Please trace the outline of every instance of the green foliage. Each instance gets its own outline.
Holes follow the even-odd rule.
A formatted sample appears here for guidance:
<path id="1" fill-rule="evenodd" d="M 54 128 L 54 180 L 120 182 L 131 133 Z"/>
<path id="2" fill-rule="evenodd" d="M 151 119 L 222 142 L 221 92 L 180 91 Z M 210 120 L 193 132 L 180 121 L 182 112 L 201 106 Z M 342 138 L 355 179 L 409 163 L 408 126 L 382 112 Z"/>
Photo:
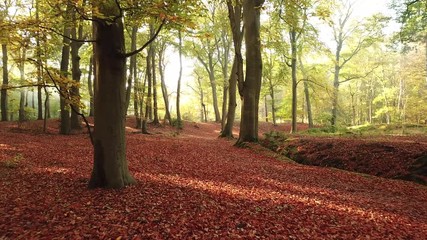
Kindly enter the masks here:
<path id="1" fill-rule="evenodd" d="M 19 163 L 23 160 L 23 158 L 22 154 L 17 154 L 12 158 L 6 159 L 3 163 L 3 165 L 5 168 L 14 169 L 19 167 Z"/>
<path id="2" fill-rule="evenodd" d="M 171 125 L 176 128 L 179 129 L 183 129 L 183 125 L 184 126 L 182 119 L 181 121 L 175 118 L 172 118 Z"/>
<path id="3" fill-rule="evenodd" d="M 268 132 L 264 133 L 264 138 L 262 141 L 262 145 L 266 147 L 275 151 L 288 139 L 288 135 L 283 132 L 273 131 Z"/>

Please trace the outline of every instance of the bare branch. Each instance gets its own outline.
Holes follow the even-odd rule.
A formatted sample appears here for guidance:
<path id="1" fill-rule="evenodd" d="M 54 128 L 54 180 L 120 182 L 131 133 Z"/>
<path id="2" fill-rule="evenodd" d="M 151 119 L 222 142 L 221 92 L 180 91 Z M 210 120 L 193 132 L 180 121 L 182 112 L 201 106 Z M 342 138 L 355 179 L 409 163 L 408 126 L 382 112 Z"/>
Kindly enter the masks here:
<path id="1" fill-rule="evenodd" d="M 166 19 L 163 19 L 162 22 L 153 36 L 140 48 L 134 51 L 127 53 L 121 54 L 123 55 L 121 56 L 126 58 L 131 56 L 137 54 L 143 50 L 150 44 L 154 41 L 160 32 L 162 28 L 165 24 L 166 23 Z"/>
<path id="2" fill-rule="evenodd" d="M 52 81 L 54 85 L 54 87 L 63 98 L 69 100 L 69 97 L 68 97 L 61 91 L 56 82 L 53 76 L 47 67 L 44 66 L 40 63 L 33 59 L 30 58 L 27 60 L 32 61 L 36 64 L 41 65 L 41 67 L 45 70 L 49 77 Z M 89 123 L 83 113 L 81 113 L 78 111 L 76 109 L 73 105 L 74 104 L 69 103 L 69 105 L 73 112 L 78 115 L 82 117 L 84 121 L 89 134 L 90 140 L 92 145 L 94 145 L 94 141 L 91 129 Z"/>
<path id="3" fill-rule="evenodd" d="M 364 78 L 368 76 L 373 73 L 375 69 L 376 69 L 381 65 L 377 65 L 374 67 L 369 71 L 362 75 L 352 75 L 347 77 L 343 77 L 346 78 L 338 83 L 340 84 L 356 79 Z"/>
<path id="4" fill-rule="evenodd" d="M 49 27 L 39 26 L 40 28 L 48 30 L 54 32 L 54 33 L 63 37 L 71 41 L 76 42 L 87 43 L 96 42 L 96 40 L 90 40 L 78 39 L 67 36 L 59 32 L 54 29 Z"/>

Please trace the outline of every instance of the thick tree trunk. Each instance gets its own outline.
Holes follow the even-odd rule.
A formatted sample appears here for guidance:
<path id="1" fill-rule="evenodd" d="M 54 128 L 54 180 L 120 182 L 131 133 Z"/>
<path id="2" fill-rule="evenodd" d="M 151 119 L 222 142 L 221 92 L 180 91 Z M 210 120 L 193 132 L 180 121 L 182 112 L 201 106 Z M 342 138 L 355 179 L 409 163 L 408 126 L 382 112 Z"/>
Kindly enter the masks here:
<path id="1" fill-rule="evenodd" d="M 3 73 L 3 77 L 2 82 L 3 86 L 7 86 L 9 84 L 8 65 L 8 55 L 7 46 L 6 44 L 2 44 L 2 61 L 3 65 L 2 67 Z M 8 98 L 7 94 L 8 94 L 6 89 L 2 89 L 1 92 L 1 121 L 8 121 Z"/>
<path id="2" fill-rule="evenodd" d="M 262 61 L 260 35 L 260 11 L 264 0 L 244 0 L 243 7 L 243 20 L 245 28 L 246 61 L 246 76 L 244 84 L 243 95 L 242 108 L 239 138 L 237 144 L 244 142 L 254 142 L 258 141 L 258 114 L 262 72 Z"/>
<path id="3" fill-rule="evenodd" d="M 99 187 L 108 188 L 122 188 L 135 182 L 134 178 L 130 175 L 126 158 L 125 123 L 125 112 L 126 96 L 125 91 L 126 75 L 126 60 L 121 54 L 125 52 L 124 30 L 122 19 L 115 17 L 115 21 L 101 19 L 97 19 L 93 22 L 94 30 L 94 36 L 97 41 L 94 45 L 94 60 L 96 68 L 95 79 L 95 112 L 94 119 L 95 123 L 94 132 L 94 166 L 89 184 L 89 188 L 95 188 Z M 109 7 L 105 6 L 100 7 L 100 11 L 107 16 L 116 16 L 120 14 L 118 9 L 110 6 L 116 6 L 114 1 L 109 1 Z"/>

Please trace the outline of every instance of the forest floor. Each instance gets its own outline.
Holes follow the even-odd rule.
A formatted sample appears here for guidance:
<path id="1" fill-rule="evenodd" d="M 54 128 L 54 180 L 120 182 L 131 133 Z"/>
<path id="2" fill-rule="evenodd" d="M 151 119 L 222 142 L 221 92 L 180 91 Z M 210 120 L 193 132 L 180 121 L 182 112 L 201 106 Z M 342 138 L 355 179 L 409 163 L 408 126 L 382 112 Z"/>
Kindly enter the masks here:
<path id="1" fill-rule="evenodd" d="M 92 166 L 92 149 L 87 134 L 77 133 L 67 136 L 57 135 L 59 122 L 54 120 L 49 122 L 47 134 L 42 133 L 42 122 L 12 123 L 0 123 L 0 239 L 182 239 L 400 239 L 424 239 L 427 235 L 427 187 L 413 182 L 390 179 L 331 168 L 302 165 L 255 145 L 244 148 L 233 147 L 234 140 L 218 139 L 220 125 L 212 123 L 186 123 L 182 132 L 168 127 L 149 127 L 150 135 L 139 134 L 130 121 L 127 130 L 127 155 L 130 171 L 139 183 L 121 190 L 88 190 L 87 185 Z M 356 139 L 375 146 L 367 152 L 359 145 L 354 145 L 349 138 L 330 138 L 324 137 L 306 148 L 302 153 L 318 154 L 318 159 L 329 159 L 334 155 L 339 156 L 346 152 L 354 159 L 363 156 L 378 155 L 381 161 L 378 165 L 385 169 L 389 161 L 406 162 L 427 152 L 427 142 L 418 137 L 393 138 L 384 145 L 383 139 L 365 138 Z M 261 125 L 261 131 L 286 130 L 288 126 Z M 368 168 L 373 172 L 379 167 L 375 164 Z M 310 142 L 302 137 L 297 141 Z"/>

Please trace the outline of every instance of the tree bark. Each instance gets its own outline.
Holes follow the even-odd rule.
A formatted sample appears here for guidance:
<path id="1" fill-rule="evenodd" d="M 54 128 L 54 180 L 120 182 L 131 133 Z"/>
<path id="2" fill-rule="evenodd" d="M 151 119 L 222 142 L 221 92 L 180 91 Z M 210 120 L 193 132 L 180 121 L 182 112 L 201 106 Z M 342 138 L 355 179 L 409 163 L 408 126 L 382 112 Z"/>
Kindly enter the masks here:
<path id="1" fill-rule="evenodd" d="M 94 36 L 96 40 L 94 44 L 94 60 L 96 68 L 95 79 L 95 111 L 94 119 L 95 123 L 94 130 L 94 166 L 89 184 L 89 188 L 122 188 L 135 182 L 134 178 L 130 175 L 126 158 L 125 123 L 125 110 L 126 96 L 125 91 L 126 75 L 126 59 L 122 56 L 125 50 L 124 29 L 122 18 L 118 17 L 121 13 L 114 1 L 110 0 L 107 4 L 99 4 L 100 13 L 106 16 L 110 16 L 113 18 L 103 19 L 95 17 L 93 24 Z"/>
<path id="2" fill-rule="evenodd" d="M 254 142 L 258 141 L 258 114 L 262 72 L 262 61 L 260 35 L 260 11 L 264 0 L 245 0 L 243 4 L 243 20 L 245 28 L 246 63 L 246 75 L 244 84 L 243 95 L 241 119 L 239 137 L 237 143 L 238 145 L 244 142 Z"/>
<path id="3" fill-rule="evenodd" d="M 20 91 L 20 95 L 19 114 L 19 121 L 21 122 L 27 120 L 25 109 L 26 90 L 22 89 Z M 20 78 L 21 83 L 25 82 L 25 70 L 26 50 L 26 46 L 22 46 L 22 53 L 19 64 Z"/>
<path id="4" fill-rule="evenodd" d="M 68 95 L 64 93 L 66 93 L 68 90 L 65 84 L 60 83 L 60 91 L 64 94 L 60 94 L 60 113 L 61 119 L 60 130 L 60 134 L 66 135 L 70 134 L 71 126 L 70 113 L 68 109 L 68 105 L 67 100 L 61 95 Z M 61 58 L 60 69 L 60 73 L 62 77 L 68 77 L 68 72 L 70 53 L 70 42 L 71 42 L 69 38 L 71 33 L 71 30 L 69 26 L 64 26 L 63 33 L 63 42 Z M 66 12 L 69 13 L 71 8 L 68 3 Z"/>
<path id="5" fill-rule="evenodd" d="M 43 76 L 42 77 L 43 72 L 41 54 L 40 33 L 38 30 L 36 33 L 36 45 L 37 65 L 37 81 L 40 85 L 44 83 Z M 38 104 L 37 113 L 37 117 L 38 121 L 43 119 L 43 109 L 42 90 L 42 86 L 38 86 L 37 89 L 37 96 Z M 40 18 L 39 17 L 39 13 L 40 9 L 39 4 L 40 0 L 36 0 L 36 21 L 38 22 Z M 45 108 L 45 112 L 47 111 Z M 44 127 L 45 131 L 46 127 Z"/>
<path id="6" fill-rule="evenodd" d="M 301 58 L 299 58 L 299 65 L 301 69 L 303 75 L 304 83 L 304 92 L 306 104 L 307 115 L 309 128 L 313 128 L 314 127 L 312 113 L 311 107 L 311 103 L 309 91 L 308 78 L 309 78 L 302 62 Z"/>
<path id="7" fill-rule="evenodd" d="M 2 67 L 3 73 L 3 77 L 2 82 L 3 86 L 7 86 L 9 84 L 8 65 L 8 55 L 7 46 L 6 44 L 2 44 L 2 61 L 3 65 Z M 2 89 L 1 92 L 1 121 L 8 121 L 8 102 L 7 89 Z"/>
<path id="8" fill-rule="evenodd" d="M 290 34 L 291 46 L 291 65 L 292 87 L 292 116 L 291 133 L 296 133 L 297 131 L 297 33 L 295 29 L 293 28 L 289 34 Z"/>
<path id="9" fill-rule="evenodd" d="M 72 79 L 77 82 L 80 82 L 82 72 L 80 68 L 80 61 L 79 50 L 83 44 L 81 42 L 73 41 L 71 44 L 71 51 Z M 70 125 L 71 129 L 75 130 L 79 130 L 82 128 L 80 118 L 75 111 L 71 111 Z M 75 39 L 83 39 L 83 28 L 80 22 L 79 27 L 73 27 L 71 31 L 71 37 Z M 76 101 L 78 100 L 80 103 L 80 90 L 78 86 L 73 86 L 70 90 L 71 97 Z M 73 106 L 76 111 L 80 112 L 80 106 L 73 101 Z"/>
<path id="10" fill-rule="evenodd" d="M 235 54 L 233 61 L 232 69 L 230 74 L 229 81 L 229 86 L 228 91 L 229 97 L 227 118 L 225 126 L 221 133 L 220 137 L 233 138 L 233 129 L 235 117 L 235 112 L 237 103 L 236 94 L 238 84 L 241 85 L 240 83 L 243 82 L 243 60 L 241 50 L 242 41 L 243 37 L 243 31 L 241 27 L 242 5 L 239 3 L 234 6 L 231 0 L 227 0 L 228 14 L 229 20 L 233 38 L 233 42 Z M 241 93 L 240 88 L 239 89 L 239 93 Z"/>
<path id="11" fill-rule="evenodd" d="M 135 70 L 136 64 L 135 65 L 136 59 L 136 55 L 134 55 L 130 57 L 129 70 L 129 74 L 127 83 L 126 96 L 126 113 L 128 109 L 129 108 L 131 95 L 133 81 L 137 81 L 134 79 L 133 78 L 134 74 L 133 74 L 136 69 Z M 132 28 L 131 35 L 131 52 L 135 51 L 136 49 L 137 37 L 137 33 L 138 29 L 137 26 L 133 26 Z"/>
<path id="12" fill-rule="evenodd" d="M 89 116 L 94 116 L 94 100 L 93 85 L 92 81 L 93 67 L 93 56 L 91 56 L 89 62 L 89 67 L 87 79 L 88 79 L 88 83 L 89 101 Z"/>
<path id="13" fill-rule="evenodd" d="M 156 48 L 155 41 L 153 41 L 150 45 L 151 50 L 152 54 L 151 53 L 151 58 L 152 64 L 151 62 L 152 80 L 152 89 L 153 97 L 152 95 L 153 103 L 153 124 L 159 125 L 157 124 L 161 123 L 159 122 L 158 111 L 157 92 L 157 87 L 156 68 Z M 154 29 L 152 26 L 152 34 L 154 34 Z"/>
<path id="14" fill-rule="evenodd" d="M 159 56 L 158 63 L 159 72 L 161 83 L 161 88 L 164 102 L 165 106 L 165 117 L 169 124 L 171 124 L 172 123 L 171 116 L 169 109 L 169 105 L 168 92 L 167 87 L 165 82 L 164 69 L 165 67 L 163 62 L 164 58 L 164 54 L 166 46 L 166 42 L 165 41 L 161 44 L 160 44 L 158 52 Z"/>
<path id="15" fill-rule="evenodd" d="M 183 69 L 182 64 L 182 37 L 181 30 L 178 31 L 179 46 L 178 44 L 179 56 L 179 64 L 180 68 L 179 72 L 177 88 L 176 106 L 177 116 L 177 128 L 182 128 L 182 122 L 180 110 L 180 99 L 182 72 Z"/>

